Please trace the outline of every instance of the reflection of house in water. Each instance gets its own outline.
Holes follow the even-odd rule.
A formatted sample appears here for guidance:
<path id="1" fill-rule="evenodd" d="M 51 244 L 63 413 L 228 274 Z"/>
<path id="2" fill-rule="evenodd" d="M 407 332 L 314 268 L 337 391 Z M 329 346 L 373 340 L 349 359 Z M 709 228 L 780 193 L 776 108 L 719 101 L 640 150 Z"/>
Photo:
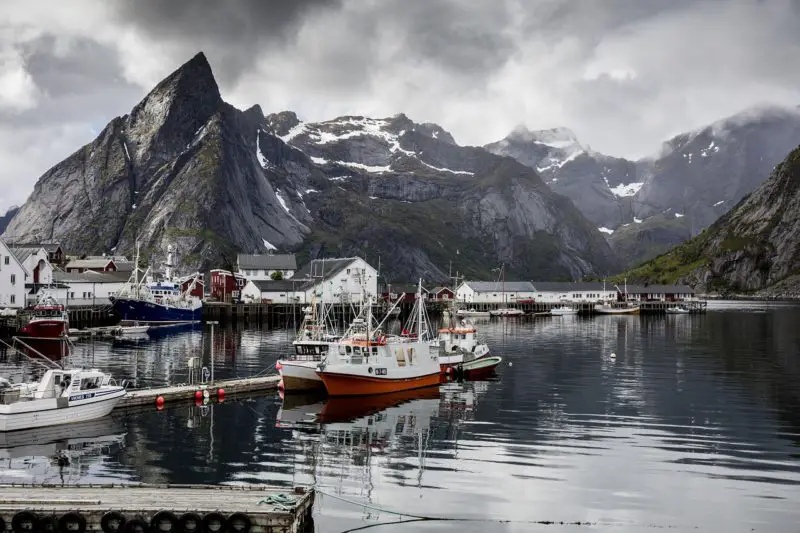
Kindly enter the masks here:
<path id="1" fill-rule="evenodd" d="M 114 451 L 124 447 L 126 432 L 121 422 L 110 415 L 100 419 L 78 423 L 4 433 L 0 433 L 0 483 L 76 483 L 91 473 L 91 469 L 103 464 L 104 458 Z"/>

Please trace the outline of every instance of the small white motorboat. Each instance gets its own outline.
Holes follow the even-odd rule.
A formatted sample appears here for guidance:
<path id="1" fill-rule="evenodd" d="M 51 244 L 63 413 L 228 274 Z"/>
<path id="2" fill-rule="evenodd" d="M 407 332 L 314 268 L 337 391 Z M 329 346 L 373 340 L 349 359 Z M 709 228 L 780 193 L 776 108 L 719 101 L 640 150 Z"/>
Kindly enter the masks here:
<path id="1" fill-rule="evenodd" d="M 565 305 L 560 305 L 562 306 L 554 307 L 551 311 L 552 316 L 578 315 L 578 312 L 577 308 L 570 307 Z"/>
<path id="2" fill-rule="evenodd" d="M 599 314 L 614 315 L 639 314 L 640 310 L 639 306 L 614 306 L 606 304 L 601 305 L 595 305 L 595 312 Z"/>
<path id="3" fill-rule="evenodd" d="M 456 311 L 457 316 L 464 317 L 487 317 L 491 316 L 490 311 L 479 311 L 474 308 L 468 309 L 460 309 Z"/>
<path id="4" fill-rule="evenodd" d="M 143 335 L 148 333 L 150 326 L 148 325 L 140 326 L 142 325 L 135 325 L 133 326 L 120 326 L 118 332 L 119 330 L 120 335 Z"/>
<path id="5" fill-rule="evenodd" d="M 666 309 L 666 313 L 669 314 L 688 314 L 692 311 L 685 306 L 681 305 L 673 307 L 669 307 Z"/>
<path id="6" fill-rule="evenodd" d="M 7 380 L 0 377 L 0 431 L 12 431 L 79 422 L 100 418 L 109 414 L 126 393 L 125 387 L 117 384 L 110 375 L 95 369 L 58 369 L 48 369 L 39 382 L 12 384 Z"/>
<path id="7" fill-rule="evenodd" d="M 523 310 L 515 308 L 498 308 L 500 309 L 493 310 L 489 312 L 491 316 L 504 317 L 520 316 L 526 314 Z"/>

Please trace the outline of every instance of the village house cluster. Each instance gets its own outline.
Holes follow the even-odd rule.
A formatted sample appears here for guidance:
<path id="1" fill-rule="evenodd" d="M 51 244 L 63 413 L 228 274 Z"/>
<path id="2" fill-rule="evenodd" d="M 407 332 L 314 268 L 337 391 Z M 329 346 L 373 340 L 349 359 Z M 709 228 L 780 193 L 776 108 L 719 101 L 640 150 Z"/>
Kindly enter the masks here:
<path id="1" fill-rule="evenodd" d="M 359 302 L 362 290 L 383 300 L 393 302 L 405 294 L 405 300 L 416 299 L 416 287 L 409 284 L 380 282 L 377 269 L 359 257 L 312 260 L 299 269 L 295 254 L 268 253 L 264 254 L 238 254 L 236 271 L 214 269 L 209 272 L 210 282 L 207 287 L 202 282 L 196 287 L 197 295 L 211 301 L 233 303 L 307 304 L 314 300 L 329 303 Z M 0 240 L 0 308 L 21 308 L 34 304 L 43 289 L 68 305 L 109 305 L 111 299 L 132 276 L 135 264 L 126 257 L 109 255 L 76 257 L 67 256 L 59 244 L 16 243 L 10 244 Z M 694 290 L 685 286 L 657 285 L 629 285 L 622 287 L 608 283 L 588 282 L 498 281 L 462 281 L 455 290 L 444 286 L 423 288 L 423 298 L 433 301 L 457 301 L 463 304 L 505 304 L 583 302 L 603 303 L 617 301 L 680 301 L 694 298 Z"/>

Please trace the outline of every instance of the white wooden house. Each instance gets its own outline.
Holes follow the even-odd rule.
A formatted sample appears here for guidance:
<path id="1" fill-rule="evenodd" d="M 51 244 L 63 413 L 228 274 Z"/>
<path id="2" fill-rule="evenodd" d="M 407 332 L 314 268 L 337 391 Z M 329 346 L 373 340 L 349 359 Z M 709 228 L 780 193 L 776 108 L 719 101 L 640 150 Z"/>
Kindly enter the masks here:
<path id="1" fill-rule="evenodd" d="M 313 298 L 316 302 L 327 303 L 354 303 L 360 301 L 363 289 L 374 302 L 377 297 L 377 270 L 360 258 L 337 258 L 335 259 L 313 260 L 295 273 L 291 279 L 278 281 L 250 279 L 242 290 L 242 299 L 246 302 L 301 303 L 310 303 Z"/>
<path id="2" fill-rule="evenodd" d="M 23 265 L 28 275 L 25 281 L 27 284 L 46 285 L 53 283 L 53 268 L 49 260 L 49 255 L 46 249 L 40 246 L 30 247 L 10 246 L 11 251 Z"/>
<path id="3" fill-rule="evenodd" d="M 23 308 L 26 304 L 26 290 L 25 285 L 27 272 L 23 264 L 6 244 L 3 240 L 0 240 L 0 308 Z"/>
<path id="4" fill-rule="evenodd" d="M 238 275 L 239 274 L 248 280 L 271 280 L 274 274 L 280 273 L 283 279 L 289 279 L 293 277 L 297 269 L 295 254 L 261 254 L 257 255 L 247 254 L 239 254 L 237 258 Z"/>
<path id="5" fill-rule="evenodd" d="M 107 305 L 111 303 L 110 297 L 115 295 L 129 279 L 129 274 L 125 272 L 97 272 L 90 270 L 82 272 L 65 272 L 57 271 L 53 273 L 54 280 L 58 285 L 67 287 L 64 297 L 64 303 L 71 306 L 84 305 Z"/>
<path id="6" fill-rule="evenodd" d="M 509 304 L 534 299 L 535 289 L 531 282 L 523 281 L 466 281 L 461 283 L 456 291 L 456 297 L 458 301 L 466 303 L 486 303 Z"/>
<path id="7" fill-rule="evenodd" d="M 610 283 L 603 284 L 602 282 L 542 282 L 534 281 L 533 285 L 535 289 L 535 293 L 534 297 L 536 302 L 547 303 L 569 302 L 580 303 L 588 303 L 611 302 L 616 300 L 618 295 L 616 287 Z"/>

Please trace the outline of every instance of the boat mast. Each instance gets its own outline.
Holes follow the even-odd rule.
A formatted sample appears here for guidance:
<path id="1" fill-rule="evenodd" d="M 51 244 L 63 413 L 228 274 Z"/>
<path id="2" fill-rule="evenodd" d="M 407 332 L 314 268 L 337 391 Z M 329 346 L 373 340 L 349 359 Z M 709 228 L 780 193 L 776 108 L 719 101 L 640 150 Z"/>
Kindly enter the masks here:
<path id="1" fill-rule="evenodd" d="M 418 327 L 418 341 L 422 341 L 423 335 L 422 327 L 423 321 L 423 309 L 424 303 L 422 300 L 422 294 L 421 290 L 422 288 L 421 281 L 420 277 L 418 283 L 417 297 L 418 313 L 417 311 Z"/>

